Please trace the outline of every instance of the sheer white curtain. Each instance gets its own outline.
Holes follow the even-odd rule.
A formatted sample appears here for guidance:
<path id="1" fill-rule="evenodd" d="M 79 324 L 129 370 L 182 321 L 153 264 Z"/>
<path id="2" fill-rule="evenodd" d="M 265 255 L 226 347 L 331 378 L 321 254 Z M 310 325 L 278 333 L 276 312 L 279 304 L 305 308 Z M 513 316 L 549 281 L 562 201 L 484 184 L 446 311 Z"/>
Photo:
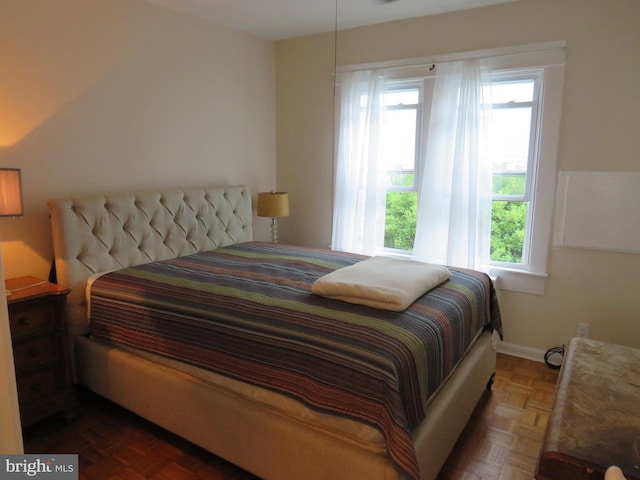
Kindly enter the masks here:
<path id="1" fill-rule="evenodd" d="M 446 63 L 438 65 L 434 90 L 431 117 L 426 126 L 428 130 L 426 152 L 420 168 L 419 202 L 413 258 L 424 261 L 488 271 L 490 256 L 492 170 L 486 151 L 488 144 L 488 123 L 490 110 L 482 106 L 491 105 L 491 100 L 483 97 L 491 90 L 482 86 L 490 86 L 490 70 L 477 60 L 470 61 Z"/>
<path id="2" fill-rule="evenodd" d="M 379 154 L 379 131 L 384 115 L 384 104 L 385 80 L 381 71 L 377 70 L 343 73 L 339 78 L 341 98 L 340 123 L 334 197 L 332 248 L 336 250 L 356 252 L 372 255 L 382 246 L 384 235 L 384 218 L 386 197 L 384 172 L 380 169 Z"/>

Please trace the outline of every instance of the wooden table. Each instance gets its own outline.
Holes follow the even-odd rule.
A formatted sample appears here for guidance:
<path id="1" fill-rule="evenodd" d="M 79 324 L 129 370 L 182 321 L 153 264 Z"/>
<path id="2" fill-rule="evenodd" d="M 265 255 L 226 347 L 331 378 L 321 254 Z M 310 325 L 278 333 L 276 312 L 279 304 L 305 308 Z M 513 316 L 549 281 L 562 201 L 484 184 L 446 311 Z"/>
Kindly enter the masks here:
<path id="1" fill-rule="evenodd" d="M 640 480 L 640 350 L 583 338 L 574 338 L 570 343 L 560 374 L 555 397 L 540 455 L 535 476 L 538 480 L 588 480 L 603 479 L 607 466 L 616 465 L 620 467 L 628 480 Z"/>
<path id="2" fill-rule="evenodd" d="M 11 292 L 7 299 L 21 420 L 23 428 L 55 413 L 64 412 L 66 419 L 72 419 L 75 413 L 76 401 L 75 394 L 71 381 L 68 342 L 62 308 L 70 289 L 30 276 L 6 280 L 6 289 Z"/>

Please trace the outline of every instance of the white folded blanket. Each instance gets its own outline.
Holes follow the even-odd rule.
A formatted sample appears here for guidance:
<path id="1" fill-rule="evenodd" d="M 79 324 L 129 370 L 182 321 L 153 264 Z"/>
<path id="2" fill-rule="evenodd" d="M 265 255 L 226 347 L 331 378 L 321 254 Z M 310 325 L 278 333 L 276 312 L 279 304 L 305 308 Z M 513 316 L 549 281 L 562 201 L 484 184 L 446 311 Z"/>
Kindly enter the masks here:
<path id="1" fill-rule="evenodd" d="M 426 292 L 447 280 L 451 277 L 451 272 L 444 266 L 409 260 L 403 260 L 386 257 L 372 257 L 350 266 L 344 267 L 334 271 L 317 279 L 312 286 L 312 293 L 325 297 L 386 310 L 402 311 L 409 307 L 414 301 Z"/>

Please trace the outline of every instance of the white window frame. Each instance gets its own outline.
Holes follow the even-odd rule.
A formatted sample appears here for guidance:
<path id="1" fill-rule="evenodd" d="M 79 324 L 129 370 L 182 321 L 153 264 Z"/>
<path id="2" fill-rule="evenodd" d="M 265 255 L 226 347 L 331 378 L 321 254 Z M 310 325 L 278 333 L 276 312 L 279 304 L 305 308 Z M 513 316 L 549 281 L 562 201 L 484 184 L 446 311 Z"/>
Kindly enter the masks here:
<path id="1" fill-rule="evenodd" d="M 492 264 L 489 272 L 498 289 L 543 295 L 547 276 L 547 263 L 551 239 L 557 168 L 557 154 L 559 139 L 565 60 L 566 42 L 558 41 L 514 47 L 492 49 L 408 60 L 355 65 L 338 68 L 337 72 L 382 68 L 386 68 L 390 80 L 424 78 L 424 87 L 422 101 L 422 119 L 430 109 L 429 83 L 427 79 L 434 76 L 424 69 L 431 70 L 428 66 L 443 62 L 479 58 L 489 61 L 492 71 L 527 69 L 541 69 L 541 87 L 538 93 L 540 99 L 538 115 L 539 129 L 535 145 L 529 147 L 537 152 L 537 161 L 531 171 L 531 178 L 527 180 L 532 182 L 530 191 L 531 199 L 528 222 L 530 233 L 525 249 L 522 267 L 512 264 L 504 265 Z M 336 107 L 339 111 L 339 96 L 336 95 Z M 420 173 L 416 164 L 415 179 Z"/>
<path id="2" fill-rule="evenodd" d="M 532 225 L 533 207 L 535 200 L 534 190 L 536 179 L 537 166 L 539 157 L 538 148 L 541 121 L 540 116 L 540 92 L 543 82 L 541 69 L 536 69 L 528 69 L 502 70 L 492 73 L 492 83 L 506 82 L 511 83 L 519 80 L 533 80 L 534 88 L 532 100 L 528 102 L 531 108 L 531 122 L 529 136 L 528 159 L 527 157 L 525 192 L 520 195 L 493 195 L 493 201 L 522 202 L 528 203 L 525 231 L 525 237 L 523 241 L 522 263 L 491 261 L 491 268 L 497 269 L 528 270 L 533 233 Z M 518 103 L 513 107 L 517 108 L 522 105 Z M 492 107 L 496 109 L 496 102 Z"/>
<path id="3" fill-rule="evenodd" d="M 393 192 L 415 192 L 417 195 L 419 182 L 420 169 L 420 160 L 423 150 L 423 136 L 422 132 L 425 116 L 428 118 L 429 111 L 425 110 L 424 106 L 425 98 L 425 80 L 418 78 L 411 78 L 407 80 L 400 80 L 396 79 L 388 80 L 386 91 L 409 89 L 418 89 L 419 100 L 416 106 L 416 123 L 414 159 L 413 169 L 414 179 L 413 187 L 391 186 L 387 186 L 386 193 Z M 383 244 L 379 247 L 381 255 L 404 257 L 410 256 L 410 252 L 402 250 L 385 247 L 383 238 Z"/>
<path id="4" fill-rule="evenodd" d="M 523 68 L 542 68 L 541 88 L 538 94 L 540 99 L 538 117 L 539 126 L 537 143 L 534 147 L 537 151 L 537 159 L 531 177 L 533 183 L 531 193 L 533 198 L 530 215 L 530 238 L 522 268 L 511 268 L 494 265 L 490 267 L 490 273 L 496 280 L 496 287 L 501 289 L 543 295 L 548 274 L 546 270 L 551 239 L 557 168 L 557 154 L 559 139 L 566 42 L 554 42 L 545 49 L 511 56 L 495 58 L 492 66 L 493 70 Z"/>

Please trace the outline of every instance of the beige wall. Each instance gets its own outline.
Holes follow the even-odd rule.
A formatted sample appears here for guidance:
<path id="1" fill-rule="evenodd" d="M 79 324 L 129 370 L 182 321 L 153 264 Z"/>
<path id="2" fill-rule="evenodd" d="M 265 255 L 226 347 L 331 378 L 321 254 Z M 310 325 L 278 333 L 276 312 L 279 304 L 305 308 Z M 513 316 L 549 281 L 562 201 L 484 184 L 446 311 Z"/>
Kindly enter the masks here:
<path id="1" fill-rule="evenodd" d="M 26 215 L 19 219 L 0 219 L 0 231 L 6 276 L 34 275 L 47 277 L 52 255 L 46 201 L 54 197 L 95 193 L 175 187 L 245 183 L 255 192 L 275 188 L 275 51 L 273 43 L 162 8 L 141 0 L 3 0 L 0 14 L 0 167 L 20 167 L 22 172 Z M 257 218 L 256 238 L 269 239 L 269 221 Z"/>
<path id="2" fill-rule="evenodd" d="M 338 36 L 337 63 L 343 65 L 426 56 L 560 40 L 566 40 L 568 46 L 558 168 L 566 170 L 640 171 L 640 65 L 638 61 L 640 3 L 636 0 L 521 0 L 501 5 L 421 18 L 340 32 Z M 281 240 L 305 245 L 326 246 L 330 243 L 332 181 L 332 104 L 333 34 L 280 41 L 276 45 L 277 71 L 277 186 L 291 192 L 292 216 L 281 223 Z M 533 354 L 567 342 L 574 335 L 577 321 L 591 323 L 591 338 L 640 347 L 640 255 L 553 248 L 549 257 L 546 293 L 540 296 L 502 291 L 501 302 L 507 341 L 529 350 Z"/>

